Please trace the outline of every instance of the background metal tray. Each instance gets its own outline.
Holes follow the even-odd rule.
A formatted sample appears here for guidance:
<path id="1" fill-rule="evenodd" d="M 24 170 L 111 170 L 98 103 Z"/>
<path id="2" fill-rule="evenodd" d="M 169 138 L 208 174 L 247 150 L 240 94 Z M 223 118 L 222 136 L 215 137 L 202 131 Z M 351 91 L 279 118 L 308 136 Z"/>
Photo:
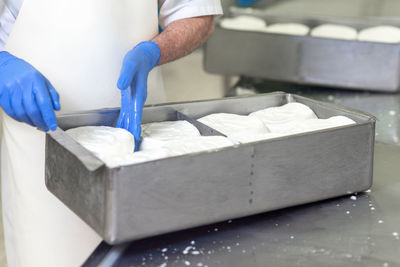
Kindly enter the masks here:
<path id="1" fill-rule="evenodd" d="M 395 92 L 400 90 L 400 44 L 391 44 L 322 38 L 307 36 L 297 36 L 223 29 L 217 23 L 215 32 L 205 46 L 205 69 L 209 72 L 228 75 L 242 75 L 280 81 L 292 82 L 300 84 L 323 85 L 327 86 L 354 89 Z M 269 24 L 279 22 L 298 22 L 307 25 L 311 28 L 324 23 L 334 23 L 351 26 L 359 29 L 382 24 L 375 19 L 361 20 L 346 18 L 308 18 L 300 16 L 290 16 L 282 17 L 271 15 L 255 10 L 250 13 L 251 15 L 265 19 Z M 244 9 L 233 9 L 234 15 L 250 14 Z M 399 21 L 393 21 L 392 25 L 400 25 Z"/>
<path id="2" fill-rule="evenodd" d="M 226 220 L 320 200 L 365 190 L 371 186 L 375 119 L 367 114 L 285 93 L 273 93 L 263 95 L 196 102 L 151 106 L 145 108 L 143 122 L 176 120 L 180 112 L 193 119 L 215 112 L 225 112 L 245 114 L 265 108 L 295 101 L 309 105 L 321 119 L 336 115 L 345 115 L 355 120 L 358 124 L 280 138 L 221 149 L 217 151 L 192 154 L 111 169 L 67 135 L 63 130 L 84 125 L 113 125 L 118 115 L 118 110 L 95 111 L 57 116 L 60 128 L 48 134 L 46 140 L 46 184 L 48 189 L 103 237 L 109 244 L 114 244 Z"/>
<path id="3" fill-rule="evenodd" d="M 394 22 L 400 23 L 400 2 L 393 0 L 336 0 L 334 1 L 328 0 L 261 0 L 247 8 L 237 7 L 235 0 L 224 0 L 224 15 L 237 14 L 254 14 L 267 16 L 290 17 L 297 17 L 315 19 L 335 19 L 336 23 L 338 20 L 347 20 L 358 21 L 362 23 L 367 22 L 376 22 L 376 23 L 393 25 Z"/>

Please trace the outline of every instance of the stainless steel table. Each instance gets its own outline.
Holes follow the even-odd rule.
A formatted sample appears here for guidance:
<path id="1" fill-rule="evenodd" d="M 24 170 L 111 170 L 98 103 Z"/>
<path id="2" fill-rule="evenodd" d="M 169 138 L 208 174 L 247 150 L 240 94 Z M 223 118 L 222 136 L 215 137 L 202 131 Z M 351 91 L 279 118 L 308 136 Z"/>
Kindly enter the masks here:
<path id="1" fill-rule="evenodd" d="M 370 192 L 353 195 L 250 217 L 143 240 L 120 246 L 112 247 L 102 243 L 88 260 L 84 266 L 233 266 L 379 266 L 400 266 L 400 147 L 397 141 L 389 138 L 381 140 L 378 139 L 375 156 L 374 184 Z M 338 90 L 320 89 L 309 90 L 297 87 L 295 92 L 317 98 L 323 98 L 331 101 L 349 98 L 359 99 L 363 93 L 351 93 L 352 97 L 338 95 Z M 393 101 L 392 106 L 384 106 L 389 110 L 377 118 L 386 122 L 388 115 L 390 120 L 399 122 L 397 107 L 400 106 L 400 95 L 385 95 L 375 94 L 377 104 L 370 99 L 369 103 L 379 106 L 379 98 L 387 97 Z M 380 105 L 388 105 L 384 100 Z M 393 133 L 392 126 L 387 128 Z"/>

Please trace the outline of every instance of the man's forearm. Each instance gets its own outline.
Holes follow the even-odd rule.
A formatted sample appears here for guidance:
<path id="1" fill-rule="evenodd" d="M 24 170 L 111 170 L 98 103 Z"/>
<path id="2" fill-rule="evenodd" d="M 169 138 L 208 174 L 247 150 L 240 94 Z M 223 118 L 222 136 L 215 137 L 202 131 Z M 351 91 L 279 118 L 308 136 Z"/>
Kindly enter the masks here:
<path id="1" fill-rule="evenodd" d="M 190 53 L 202 45 L 211 35 L 214 30 L 214 16 L 201 16 L 203 17 L 198 17 L 179 20 L 171 23 L 166 27 L 162 33 L 155 37 L 152 41 L 156 43 L 160 47 L 161 53 L 161 58 L 159 65 L 175 60 Z"/>

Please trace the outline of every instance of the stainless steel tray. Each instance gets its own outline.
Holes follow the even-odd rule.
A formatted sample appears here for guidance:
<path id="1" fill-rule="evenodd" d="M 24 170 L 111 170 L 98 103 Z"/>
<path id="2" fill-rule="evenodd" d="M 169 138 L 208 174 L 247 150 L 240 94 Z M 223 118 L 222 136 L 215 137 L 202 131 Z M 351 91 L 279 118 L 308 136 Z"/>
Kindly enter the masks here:
<path id="1" fill-rule="evenodd" d="M 309 36 L 293 36 L 289 35 L 242 31 L 223 29 L 217 23 L 215 32 L 205 46 L 205 69 L 209 72 L 230 75 L 243 75 L 251 77 L 257 77 L 280 81 L 292 82 L 300 84 L 321 85 L 344 88 L 378 91 L 396 92 L 400 90 L 400 44 L 390 44 L 321 38 Z M 380 24 L 376 20 L 360 21 L 353 19 L 309 19 L 302 17 L 284 17 L 268 16 L 258 12 L 253 12 L 252 15 L 266 19 L 269 23 L 280 22 L 299 22 L 307 25 L 312 28 L 323 23 L 335 23 L 352 26 L 358 29 Z M 238 12 L 234 15 L 247 14 L 243 11 Z M 392 25 L 399 25 L 398 21 L 393 21 Z"/>
<path id="2" fill-rule="evenodd" d="M 263 95 L 196 102 L 149 106 L 144 109 L 144 122 L 176 120 L 180 113 L 193 119 L 215 112 L 227 112 L 239 114 L 247 114 L 254 111 L 295 101 L 309 105 L 321 119 L 336 115 L 345 115 L 356 121 L 356 125 L 347 126 L 235 146 L 216 151 L 192 154 L 111 169 L 68 136 L 63 130 L 84 125 L 113 125 L 118 115 L 118 110 L 92 111 L 58 116 L 59 129 L 46 135 L 46 184 L 48 189 L 94 229 L 110 244 L 114 244 L 245 216 L 311 202 L 365 190 L 371 187 L 375 121 L 372 116 L 359 112 L 285 93 L 272 93 Z"/>

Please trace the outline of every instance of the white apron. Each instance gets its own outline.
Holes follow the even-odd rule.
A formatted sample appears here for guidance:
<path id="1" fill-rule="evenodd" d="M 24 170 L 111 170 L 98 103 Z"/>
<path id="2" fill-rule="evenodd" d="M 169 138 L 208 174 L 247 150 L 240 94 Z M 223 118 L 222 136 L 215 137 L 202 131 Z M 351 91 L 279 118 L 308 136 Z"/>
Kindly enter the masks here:
<path id="1" fill-rule="evenodd" d="M 157 34 L 157 0 L 25 0 L 5 49 L 32 64 L 50 80 L 60 95 L 62 111 L 88 110 L 120 106 L 120 93 L 116 86 L 124 55 L 140 41 L 149 40 Z M 32 127 L 15 121 L 3 113 L 2 170 L 3 213 L 7 256 L 10 266 L 44 267 L 77 266 L 83 263 L 100 242 L 101 238 L 57 199 L 45 189 L 44 174 L 45 134 Z M 164 94 L 159 73 L 156 68 L 149 77 L 149 102 L 162 102 Z"/>

